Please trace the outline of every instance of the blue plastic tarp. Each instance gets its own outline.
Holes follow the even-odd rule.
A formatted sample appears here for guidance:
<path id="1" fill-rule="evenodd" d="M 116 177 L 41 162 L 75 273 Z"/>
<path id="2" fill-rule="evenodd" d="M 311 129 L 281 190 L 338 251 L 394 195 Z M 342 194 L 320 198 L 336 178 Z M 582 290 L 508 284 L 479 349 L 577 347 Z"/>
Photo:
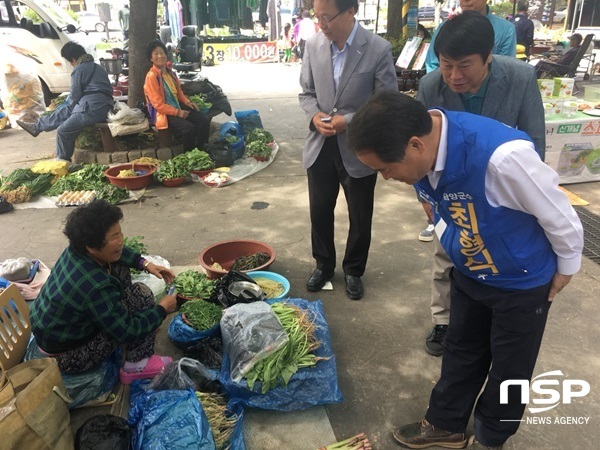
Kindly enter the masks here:
<path id="1" fill-rule="evenodd" d="M 287 411 L 300 410 L 318 405 L 338 403 L 344 400 L 338 385 L 336 362 L 331 345 L 331 340 L 321 301 L 310 302 L 304 299 L 268 300 L 268 303 L 283 302 L 290 303 L 298 307 L 309 311 L 313 314 L 316 328 L 315 337 L 321 342 L 321 346 L 315 351 L 317 357 L 327 357 L 331 359 L 319 361 L 314 367 L 301 369 L 293 375 L 286 387 L 279 385 L 265 394 L 261 394 L 261 383 L 256 381 L 253 392 L 249 390 L 245 378 L 236 384 L 231 378 L 229 355 L 224 351 L 223 362 L 219 376 L 220 381 L 231 402 L 238 402 L 245 406 L 271 410 Z"/>
<path id="2" fill-rule="evenodd" d="M 169 326 L 168 333 L 169 338 L 173 343 L 175 345 L 180 348 L 186 348 L 205 338 L 218 335 L 220 332 L 220 324 L 218 323 L 210 329 L 203 331 L 196 330 L 185 323 L 182 318 L 182 314 L 177 314 L 172 320 Z"/>
<path id="3" fill-rule="evenodd" d="M 214 450 L 215 444 L 207 419 L 192 389 L 183 390 L 144 391 L 135 396 L 130 407 L 128 421 L 130 426 L 135 427 L 132 439 L 132 449 L 140 450 Z"/>

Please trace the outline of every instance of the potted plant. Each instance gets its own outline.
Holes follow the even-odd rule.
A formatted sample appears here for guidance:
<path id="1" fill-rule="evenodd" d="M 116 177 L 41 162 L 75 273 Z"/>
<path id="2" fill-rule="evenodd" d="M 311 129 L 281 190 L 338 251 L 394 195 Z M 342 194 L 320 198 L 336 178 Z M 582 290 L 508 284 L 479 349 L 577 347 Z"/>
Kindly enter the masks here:
<path id="1" fill-rule="evenodd" d="M 155 173 L 156 178 L 166 186 L 169 187 L 173 187 L 181 185 L 184 181 L 189 172 L 189 168 L 186 156 L 181 155 L 172 159 L 162 162 Z"/>

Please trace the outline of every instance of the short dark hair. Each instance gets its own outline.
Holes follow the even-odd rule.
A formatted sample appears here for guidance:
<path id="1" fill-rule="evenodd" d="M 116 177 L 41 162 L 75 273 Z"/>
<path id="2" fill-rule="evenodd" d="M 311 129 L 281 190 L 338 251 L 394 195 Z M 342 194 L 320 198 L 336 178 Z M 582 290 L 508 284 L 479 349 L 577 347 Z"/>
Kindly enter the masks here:
<path id="1" fill-rule="evenodd" d="M 146 55 L 148 60 L 151 61 L 152 57 L 152 52 L 158 47 L 162 48 L 166 55 L 168 54 L 167 48 L 163 42 L 157 39 L 152 41 L 147 45 L 146 50 Z"/>
<path id="2" fill-rule="evenodd" d="M 72 252 L 84 255 L 87 253 L 86 247 L 88 247 L 99 250 L 103 248 L 106 243 L 105 239 L 107 233 L 110 228 L 123 219 L 123 214 L 120 208 L 101 199 L 93 201 L 87 205 L 80 206 L 70 213 L 67 217 L 65 227 L 63 232 L 69 240 L 69 247 Z"/>
<path id="3" fill-rule="evenodd" d="M 342 11 L 346 11 L 351 8 L 354 8 L 355 13 L 358 12 L 358 0 L 335 0 L 336 7 L 337 7 L 339 11 L 344 12 Z"/>
<path id="4" fill-rule="evenodd" d="M 86 54 L 86 52 L 83 46 L 73 41 L 68 41 L 61 49 L 61 56 L 68 61 L 75 59 L 76 60 L 82 56 Z"/>
<path id="5" fill-rule="evenodd" d="M 434 45 L 434 51 L 439 60 L 440 54 L 453 59 L 457 59 L 468 55 L 477 54 L 481 55 L 484 62 L 491 52 L 494 46 L 494 30 L 489 20 L 478 12 L 469 10 L 448 19 L 442 26 L 436 38 Z"/>
<path id="6" fill-rule="evenodd" d="M 574 34 L 568 38 L 577 41 L 577 45 L 579 46 L 583 40 L 583 36 L 581 34 L 577 33 Z"/>
<path id="7" fill-rule="evenodd" d="M 517 11 L 521 12 L 522 11 L 528 11 L 528 3 L 524 1 L 519 1 L 517 5 Z"/>
<path id="8" fill-rule="evenodd" d="M 348 145 L 357 153 L 372 152 L 378 156 L 381 161 L 389 163 L 404 160 L 407 143 L 414 136 L 421 137 L 431 133 L 433 124 L 431 117 L 424 105 L 415 99 L 395 91 L 381 91 L 370 98 L 354 115 L 348 127 Z"/>

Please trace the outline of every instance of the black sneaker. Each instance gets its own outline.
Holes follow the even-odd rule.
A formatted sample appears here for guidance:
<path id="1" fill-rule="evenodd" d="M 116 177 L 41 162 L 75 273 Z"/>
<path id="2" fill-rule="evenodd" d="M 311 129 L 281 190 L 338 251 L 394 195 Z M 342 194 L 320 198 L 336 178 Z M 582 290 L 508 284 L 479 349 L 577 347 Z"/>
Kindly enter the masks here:
<path id="1" fill-rule="evenodd" d="M 448 325 L 435 325 L 426 339 L 426 351 L 430 354 L 434 356 L 441 356 L 443 353 L 444 344 L 448 329 Z"/>
<path id="2" fill-rule="evenodd" d="M 40 134 L 40 132 L 35 122 L 26 122 L 19 120 L 15 121 L 20 127 L 31 135 L 31 136 L 36 137 Z"/>
<path id="3" fill-rule="evenodd" d="M 392 434 L 397 443 L 402 447 L 414 449 L 421 449 L 431 447 L 440 447 L 458 449 L 464 448 L 467 444 L 467 440 L 464 433 L 455 433 L 448 431 L 438 429 L 424 419 L 420 422 L 410 424 L 394 430 Z"/>

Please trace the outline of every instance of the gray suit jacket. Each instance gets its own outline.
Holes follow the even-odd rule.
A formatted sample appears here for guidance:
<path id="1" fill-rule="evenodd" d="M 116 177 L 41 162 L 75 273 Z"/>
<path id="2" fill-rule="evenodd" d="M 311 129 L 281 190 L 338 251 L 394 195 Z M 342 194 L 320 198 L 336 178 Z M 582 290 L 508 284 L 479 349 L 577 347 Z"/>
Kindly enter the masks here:
<path id="1" fill-rule="evenodd" d="M 373 93 L 380 90 L 398 90 L 397 81 L 390 43 L 359 25 L 352 43 L 349 48 L 337 91 L 335 89 L 330 46 L 330 42 L 321 31 L 307 41 L 302 61 L 300 80 L 302 91 L 299 95 L 300 105 L 305 112 L 310 130 L 304 143 L 303 160 L 304 169 L 311 167 L 321 150 L 326 137 L 315 131 L 311 120 L 319 111 L 331 114 L 343 115 L 348 125 L 357 109 L 364 104 Z M 345 168 L 351 177 L 360 178 L 374 173 L 370 168 L 359 161 L 354 152 L 348 149 L 346 142 L 346 132 L 336 136 Z"/>
<path id="2" fill-rule="evenodd" d="M 543 104 L 537 81 L 534 67 L 528 64 L 511 57 L 493 54 L 486 94 L 483 104 L 481 115 L 494 119 L 525 132 L 531 137 L 543 161 L 545 153 L 545 125 Z M 439 106 L 454 111 L 465 111 L 464 107 L 459 94 L 454 93 L 444 82 L 439 68 L 425 75 L 420 81 L 416 98 L 428 108 Z"/>

